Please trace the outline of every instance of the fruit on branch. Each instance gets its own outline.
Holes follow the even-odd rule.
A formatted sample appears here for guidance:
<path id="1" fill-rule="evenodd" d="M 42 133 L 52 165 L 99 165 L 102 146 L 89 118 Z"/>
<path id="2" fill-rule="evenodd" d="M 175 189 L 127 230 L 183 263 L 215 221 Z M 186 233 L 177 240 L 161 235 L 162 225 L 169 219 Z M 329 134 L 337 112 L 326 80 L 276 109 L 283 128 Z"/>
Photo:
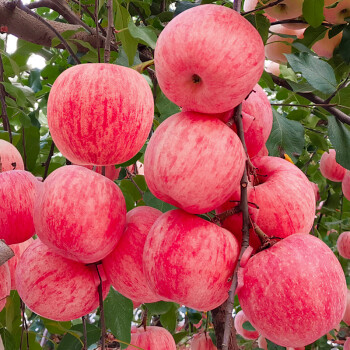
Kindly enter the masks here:
<path id="1" fill-rule="evenodd" d="M 176 350 L 176 345 L 173 337 L 170 332 L 165 329 L 165 328 L 153 326 L 147 326 L 146 332 L 143 327 L 137 328 L 134 325 L 131 329 L 131 338 L 130 345 L 125 349 L 130 350 L 135 350 L 135 346 L 136 347 L 147 350 Z"/>
<path id="2" fill-rule="evenodd" d="M 8 263 L 6 263 L 0 266 L 0 279 L 1 283 L 0 284 L 0 311 L 3 309 L 6 303 L 6 297 L 10 295 L 11 287 L 11 278 Z"/>
<path id="3" fill-rule="evenodd" d="M 258 339 L 258 346 L 259 348 L 264 350 L 268 350 L 267 345 L 267 343 L 266 339 L 262 336 L 261 335 Z M 286 347 L 286 350 L 303 350 L 306 348 L 304 347 L 296 347 L 298 348 L 290 347 Z"/>
<path id="4" fill-rule="evenodd" d="M 350 172 L 348 171 L 346 171 L 342 181 L 342 191 L 344 196 L 349 200 L 350 200 Z"/>
<path id="5" fill-rule="evenodd" d="M 77 65 L 66 70 L 57 78 L 51 90 L 48 101 L 47 113 L 49 128 L 53 139 L 60 152 L 72 162 L 76 164 L 87 165 L 111 165 L 123 163 L 133 157 L 141 148 L 146 140 L 152 125 L 154 108 L 152 91 L 144 77 L 133 69 L 112 64 L 93 63 Z"/>
<path id="6" fill-rule="evenodd" d="M 121 168 L 116 169 L 114 165 L 108 165 L 110 166 L 105 166 L 105 172 L 104 176 L 111 180 L 112 181 L 118 179 L 120 171 Z M 85 168 L 95 171 L 97 173 L 102 175 L 102 167 L 104 166 L 96 166 L 96 169 L 94 170 L 94 166 L 92 165 L 83 165 Z"/>
<path id="7" fill-rule="evenodd" d="M 347 338 L 343 346 L 343 350 L 350 350 L 350 337 L 348 338 Z"/>
<path id="8" fill-rule="evenodd" d="M 340 234 L 337 240 L 337 247 L 339 254 L 343 257 L 347 259 L 350 259 L 350 232 L 348 231 L 347 231 Z"/>
<path id="9" fill-rule="evenodd" d="M 266 72 L 273 74 L 277 76 L 281 75 L 280 74 L 280 65 L 278 63 L 271 61 L 267 61 L 265 64 L 265 68 Z"/>
<path id="10" fill-rule="evenodd" d="M 346 18 L 350 17 L 350 0 L 340 0 L 338 4 L 335 7 L 331 8 L 326 8 L 337 2 L 336 0 L 325 0 L 324 15 L 326 21 L 333 24 L 341 24 L 346 23 Z"/>
<path id="11" fill-rule="evenodd" d="M 336 152 L 334 149 L 330 149 L 328 153 L 326 152 L 323 153 L 320 162 L 320 171 L 323 176 L 328 179 L 335 182 L 341 182 L 343 179 L 345 175 L 346 169 L 336 162 Z"/>
<path id="12" fill-rule="evenodd" d="M 343 321 L 348 325 L 350 325 L 350 290 L 348 290 L 347 293 L 347 301 L 346 308 L 345 312 L 343 316 Z"/>
<path id="13" fill-rule="evenodd" d="M 163 213 L 155 208 L 144 206 L 140 206 L 129 211 L 126 216 L 126 228 L 116 247 L 102 262 L 107 276 L 113 287 L 124 296 L 132 300 L 136 300 L 142 303 L 152 303 L 160 300 L 160 297 L 155 294 L 148 286 L 143 270 L 142 263 L 142 256 L 146 239 L 149 231 L 154 223 Z"/>
<path id="14" fill-rule="evenodd" d="M 248 21 L 235 11 L 226 7 L 209 4 L 195 7 L 185 11 L 178 15 L 167 25 L 158 38 L 155 53 L 155 69 L 160 88 L 169 99 L 183 108 L 203 113 L 220 113 L 231 109 L 238 105 L 249 93 L 258 81 L 263 71 L 264 61 L 264 47 L 259 33 Z M 215 54 L 219 48 L 220 55 Z M 205 59 L 202 58 L 205 51 Z"/>
<path id="15" fill-rule="evenodd" d="M 123 194 L 117 185 L 110 180 L 81 166 L 69 165 L 60 168 L 51 173 L 45 181 L 41 192 L 34 209 L 34 219 L 36 232 L 40 239 L 54 251 L 68 258 L 85 263 L 91 263 L 101 260 L 113 250 L 122 234 L 125 226 L 126 214 L 126 206 Z"/>
<path id="16" fill-rule="evenodd" d="M 318 55 L 326 58 L 329 59 L 333 56 L 333 52 L 335 48 L 339 45 L 342 38 L 342 33 L 340 33 L 336 35 L 331 38 L 329 38 L 329 30 L 328 30 L 325 35 L 322 39 L 317 41 L 312 47 L 312 50 Z"/>
<path id="17" fill-rule="evenodd" d="M 63 257 L 50 250 L 50 249 L 38 239 L 25 250 L 18 263 L 16 271 L 16 284 L 18 293 L 26 305 L 34 312 L 44 317 L 58 321 L 69 321 L 83 316 L 91 312 L 99 306 L 98 286 L 100 282 L 95 266 L 91 265 L 88 266 Z M 105 279 L 103 285 L 103 297 L 107 295 L 110 285 Z"/>
<path id="18" fill-rule="evenodd" d="M 242 309 L 236 315 L 234 319 L 234 326 L 236 330 L 236 332 L 244 338 L 247 339 L 256 339 L 259 337 L 259 333 L 256 331 L 250 331 L 243 328 L 243 324 L 246 322 L 250 322 L 247 318 Z"/>
<path id="19" fill-rule="evenodd" d="M 338 325 L 342 318 L 345 310 L 347 291 L 346 281 L 342 267 L 330 248 L 323 242 L 314 236 L 302 234 L 295 234 L 284 239 L 268 249 L 260 252 L 248 260 L 247 264 L 239 271 L 239 284 L 237 293 L 242 309 L 257 331 L 266 338 L 279 345 L 286 346 L 301 347 L 313 342 Z"/>
<path id="20" fill-rule="evenodd" d="M 163 214 L 153 225 L 146 239 L 143 256 L 143 268 L 150 287 L 165 300 L 173 301 L 201 311 L 211 310 L 220 305 L 227 299 L 229 289 L 231 285 L 231 277 L 238 259 L 239 249 L 237 241 L 230 232 L 214 224 L 181 210 L 173 210 Z"/>
<path id="21" fill-rule="evenodd" d="M 4 239 L 7 245 L 24 242 L 29 239 L 35 232 L 33 220 L 33 211 L 34 203 L 37 197 L 38 192 L 42 185 L 31 173 L 23 170 L 13 170 L 0 173 L 0 239 Z"/>
<path id="22" fill-rule="evenodd" d="M 198 333 L 194 335 L 191 341 L 191 345 L 190 350 L 217 350 L 217 348 L 213 343 L 208 333 Z"/>
<path id="23" fill-rule="evenodd" d="M 244 13 L 245 12 L 251 11 L 255 9 L 258 3 L 258 0 L 245 0 L 243 6 Z"/>
<path id="24" fill-rule="evenodd" d="M 265 12 L 270 16 L 278 20 L 283 20 L 296 18 L 302 15 L 302 11 L 303 1 L 305 0 L 285 0 L 280 3 L 274 6 L 265 9 Z M 274 2 L 274 0 L 270 0 L 269 3 Z"/>
<path id="25" fill-rule="evenodd" d="M 8 264 L 10 272 L 11 278 L 11 290 L 16 290 L 15 277 L 15 273 L 18 262 L 20 258 L 26 249 L 34 242 L 34 238 L 31 238 L 21 243 L 15 244 L 10 245 L 10 247 L 13 251 L 15 255 L 15 256 L 8 260 Z"/>
<path id="26" fill-rule="evenodd" d="M 157 198 L 192 213 L 204 213 L 212 210 L 227 200 L 231 194 L 238 191 L 245 164 L 245 153 L 238 137 L 231 129 L 220 120 L 212 116 L 191 112 L 181 112 L 170 117 L 161 124 L 153 135 L 146 150 L 144 163 L 145 179 L 150 190 Z M 193 169 L 201 169 L 200 173 Z"/>
<path id="27" fill-rule="evenodd" d="M 318 184 L 315 183 L 310 181 L 310 183 L 314 191 L 315 199 L 317 203 L 320 199 L 320 196 Z"/>
<path id="28" fill-rule="evenodd" d="M 4 140 L 0 139 L 0 172 L 2 171 L 3 172 L 11 170 L 24 170 L 24 165 L 22 157 L 17 148 L 10 143 Z"/>

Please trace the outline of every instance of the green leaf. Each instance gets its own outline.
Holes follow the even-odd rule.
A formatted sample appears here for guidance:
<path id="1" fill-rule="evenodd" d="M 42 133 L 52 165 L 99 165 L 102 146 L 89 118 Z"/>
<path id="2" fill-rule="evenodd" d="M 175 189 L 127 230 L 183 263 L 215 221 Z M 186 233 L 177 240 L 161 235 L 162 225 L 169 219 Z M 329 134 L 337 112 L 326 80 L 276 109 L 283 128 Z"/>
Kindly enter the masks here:
<path id="1" fill-rule="evenodd" d="M 323 38 L 324 38 L 326 31 L 327 33 L 327 28 L 323 26 L 320 26 L 316 28 L 314 28 L 310 26 L 304 31 L 304 34 L 303 39 L 297 41 L 308 47 L 310 47 L 317 41 Z"/>
<path id="2" fill-rule="evenodd" d="M 178 209 L 172 205 L 162 201 L 154 196 L 150 191 L 146 191 L 144 194 L 143 199 L 147 206 L 150 206 L 159 210 L 163 212 L 163 213 L 169 211 L 169 210 Z"/>
<path id="3" fill-rule="evenodd" d="M 306 130 L 306 133 L 310 139 L 311 142 L 313 146 L 317 146 L 316 147 L 325 151 L 329 151 L 327 150 L 329 149 L 327 140 L 324 135 L 310 130 Z"/>
<path id="4" fill-rule="evenodd" d="M 275 110 L 273 108 L 273 123 L 272 130 L 266 145 L 269 151 L 269 155 L 274 156 L 279 156 L 285 153 L 289 155 L 295 163 L 296 159 L 293 155 L 295 153 L 301 154 L 303 150 L 304 144 L 304 128 L 299 122 L 287 119 L 287 118 L 281 115 Z"/>
<path id="5" fill-rule="evenodd" d="M 336 161 L 341 165 L 350 171 L 350 129 L 333 116 L 328 116 L 328 132 L 329 138 L 336 151 Z"/>
<path id="6" fill-rule="evenodd" d="M 29 332 L 28 333 L 28 348 L 27 345 L 27 338 L 25 334 L 23 337 L 23 343 L 22 345 L 23 349 L 38 350 L 42 350 L 42 348 L 36 339 L 38 333 L 31 331 Z"/>
<path id="7" fill-rule="evenodd" d="M 324 4 L 324 0 L 304 0 L 303 3 L 303 15 L 305 19 L 311 26 L 316 28 L 322 24 L 324 18 L 323 13 Z"/>
<path id="8" fill-rule="evenodd" d="M 264 82 L 266 85 L 266 86 L 272 90 L 273 90 L 275 86 L 274 87 L 274 83 L 269 73 L 264 70 L 260 79 L 260 80 L 259 85 L 260 83 L 260 82 Z"/>
<path id="9" fill-rule="evenodd" d="M 149 314 L 154 315 L 159 315 L 164 314 L 170 311 L 174 303 L 170 302 L 160 301 L 159 302 L 151 303 L 146 303 L 145 306 L 147 307 L 148 311 Z"/>
<path id="10" fill-rule="evenodd" d="M 177 306 L 174 302 L 171 308 L 167 313 L 163 314 L 160 316 L 160 320 L 163 326 L 171 333 L 172 333 L 175 331 L 177 323 Z"/>
<path id="11" fill-rule="evenodd" d="M 15 145 L 15 147 L 20 140 L 21 138 L 21 135 L 18 133 L 12 132 L 12 137 L 13 145 Z M 5 140 L 9 142 L 9 135 L 7 131 L 0 130 L 0 139 L 1 139 Z"/>
<path id="12" fill-rule="evenodd" d="M 173 334 L 173 338 L 174 338 L 176 344 L 177 344 L 188 335 L 188 331 L 183 331 L 181 332 L 180 332 Z"/>
<path id="13" fill-rule="evenodd" d="M 58 345 L 57 350 L 81 350 L 82 348 L 83 336 L 79 337 L 80 340 L 74 335 L 71 333 L 67 333 L 62 339 Z M 88 324 L 87 322 L 86 326 L 87 332 L 87 345 L 89 346 L 98 342 L 100 338 L 101 329 L 92 324 Z M 72 327 L 70 331 L 74 331 L 77 334 L 83 334 L 83 324 L 77 324 Z"/>
<path id="14" fill-rule="evenodd" d="M 301 72 L 304 78 L 316 89 L 326 94 L 330 94 L 336 91 L 337 85 L 336 79 L 332 67 L 326 62 L 320 59 L 309 54 L 304 52 L 305 53 L 293 54 L 286 54 L 287 59 L 292 68 L 296 72 Z"/>
<path id="15" fill-rule="evenodd" d="M 250 331 L 256 331 L 256 330 L 251 324 L 249 321 L 245 321 L 247 322 L 244 322 L 242 326 L 243 328 L 244 329 Z"/>
<path id="16" fill-rule="evenodd" d="M 43 323 L 47 329 L 51 334 L 63 334 L 67 332 L 72 326 L 72 324 L 70 321 L 64 322 L 60 322 L 48 319 L 41 317 L 41 319 Z"/>
<path id="17" fill-rule="evenodd" d="M 119 293 L 112 287 L 107 297 L 104 302 L 105 317 L 106 323 L 107 328 L 109 328 L 115 337 L 123 342 L 130 343 L 131 337 L 131 324 L 133 317 L 133 302 Z M 120 344 L 123 349 L 128 346 L 124 344 Z"/>
<path id="18" fill-rule="evenodd" d="M 199 3 L 195 3 L 188 1 L 177 1 L 176 3 L 176 7 L 175 11 L 174 16 L 176 16 L 185 11 L 189 9 L 200 5 Z"/>
<path id="19" fill-rule="evenodd" d="M 343 31 L 343 35 L 341 41 L 339 45 L 339 53 L 347 64 L 349 64 L 350 62 L 350 29 L 349 25 L 345 27 Z"/>
<path id="20" fill-rule="evenodd" d="M 40 70 L 36 68 L 36 69 L 31 70 L 30 73 L 28 83 L 31 88 L 35 93 L 41 90 L 42 90 L 41 77 L 41 70 Z"/>
<path id="21" fill-rule="evenodd" d="M 129 166 L 136 163 L 136 161 L 140 159 L 142 156 L 144 152 L 138 152 L 134 157 L 127 161 L 123 163 L 115 165 L 116 168 L 125 167 Z"/>
<path id="22" fill-rule="evenodd" d="M 10 83 L 5 82 L 1 82 L 4 86 L 7 93 L 16 99 L 18 106 L 23 107 L 27 106 L 26 105 L 26 97 L 23 91 L 19 88 Z"/>
<path id="23" fill-rule="evenodd" d="M 144 43 L 149 46 L 153 49 L 155 49 L 157 38 L 157 36 L 153 28 L 149 26 L 145 27 L 146 26 L 136 26 L 133 20 L 130 18 L 128 25 L 128 28 L 130 33 L 133 38 L 138 39 L 143 43 Z"/>
<path id="24" fill-rule="evenodd" d="M 249 15 L 245 17 L 257 30 L 259 33 L 264 43 L 266 43 L 269 34 L 270 22 L 263 14 L 259 13 L 254 15 Z"/>
<path id="25" fill-rule="evenodd" d="M 17 350 L 15 344 L 15 342 L 12 335 L 4 328 L 0 328 L 0 333 L 4 347 L 4 349 L 9 350 Z"/>
<path id="26" fill-rule="evenodd" d="M 25 152 L 24 156 L 23 137 L 23 127 L 18 131 L 22 134 L 21 141 L 17 147 L 21 154 L 23 159 L 26 158 L 26 164 L 29 171 L 32 171 L 35 167 L 36 163 L 40 150 L 40 133 L 38 128 L 34 126 L 30 126 L 32 127 L 24 128 Z"/>
<path id="27" fill-rule="evenodd" d="M 299 121 L 304 119 L 310 115 L 309 111 L 308 111 L 301 109 L 296 109 L 298 110 L 294 110 L 287 114 L 287 118 L 291 120 L 294 120 Z"/>
<path id="28" fill-rule="evenodd" d="M 178 106 L 167 98 L 164 94 L 164 93 L 159 90 L 158 91 L 156 101 L 156 106 L 160 114 L 161 123 L 163 121 L 172 115 L 177 113 L 181 111 L 180 107 Z"/>
<path id="29" fill-rule="evenodd" d="M 286 348 L 273 343 L 274 342 L 269 341 L 271 340 L 266 339 L 267 343 L 267 349 L 270 350 L 285 350 Z"/>

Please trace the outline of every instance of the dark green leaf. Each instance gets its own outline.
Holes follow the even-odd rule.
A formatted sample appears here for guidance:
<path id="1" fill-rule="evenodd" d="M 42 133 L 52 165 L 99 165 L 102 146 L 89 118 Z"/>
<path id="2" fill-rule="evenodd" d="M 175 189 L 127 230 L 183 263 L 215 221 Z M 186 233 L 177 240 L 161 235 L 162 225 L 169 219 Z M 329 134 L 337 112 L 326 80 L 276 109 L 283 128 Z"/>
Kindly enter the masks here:
<path id="1" fill-rule="evenodd" d="M 126 169 L 125 168 L 121 168 L 119 175 L 118 180 L 121 180 L 125 178 L 127 174 L 126 171 Z"/>
<path id="2" fill-rule="evenodd" d="M 160 320 L 163 326 L 171 333 L 172 333 L 175 331 L 177 323 L 177 308 L 176 304 L 173 303 L 172 307 L 171 308 L 167 313 L 163 314 L 160 316 Z"/>
<path id="3" fill-rule="evenodd" d="M 294 110 L 287 114 L 287 118 L 291 120 L 294 120 L 299 121 L 304 119 L 309 116 L 310 112 L 302 109 L 296 109 L 298 110 Z"/>
<path id="4" fill-rule="evenodd" d="M 104 302 L 105 315 L 106 325 L 111 331 L 116 338 L 126 343 L 130 343 L 131 337 L 131 323 L 133 316 L 133 305 L 132 301 L 126 298 L 119 293 L 112 287 L 107 297 Z M 120 344 L 123 349 L 128 346 L 124 344 Z"/>
<path id="5" fill-rule="evenodd" d="M 350 62 L 350 29 L 349 25 L 345 27 L 343 31 L 343 35 L 341 41 L 339 45 L 339 53 L 347 64 L 349 64 Z"/>
<path id="6" fill-rule="evenodd" d="M 146 303 L 145 306 L 147 307 L 149 314 L 154 315 L 159 315 L 167 313 L 172 307 L 174 303 L 170 302 L 160 301 L 159 302 L 151 303 Z"/>
<path id="7" fill-rule="evenodd" d="M 175 209 L 177 208 L 172 205 L 162 201 L 154 196 L 150 191 L 146 191 L 144 194 L 143 198 L 147 206 L 150 206 L 159 210 L 163 212 L 163 213 L 168 211 L 171 210 Z"/>
<path id="8" fill-rule="evenodd" d="M 305 19 L 311 26 L 316 28 L 322 24 L 324 18 L 323 13 L 324 4 L 324 0 L 304 0 L 303 3 L 303 15 Z"/>
<path id="9" fill-rule="evenodd" d="M 28 348 L 27 345 L 27 338 L 25 335 L 23 338 L 23 342 L 22 347 L 23 349 L 38 350 L 42 350 L 42 348 L 39 343 L 36 339 L 37 335 L 38 334 L 32 331 L 31 331 L 29 332 L 28 333 Z"/>
<path id="10" fill-rule="evenodd" d="M 80 337 L 80 341 L 74 334 L 68 333 L 62 338 L 56 350 L 81 350 L 82 348 L 83 336 Z M 87 334 L 87 345 L 89 346 L 98 342 L 100 337 L 101 330 L 94 325 L 90 324 L 86 324 Z M 75 334 L 83 334 L 83 324 L 78 324 L 74 326 L 69 330 L 77 333 Z"/>
<path id="11" fill-rule="evenodd" d="M 329 149 L 327 140 L 324 135 L 310 130 L 306 130 L 306 133 L 309 137 L 312 144 L 318 148 L 323 150 L 326 151 Z"/>
<path id="12" fill-rule="evenodd" d="M 270 350 L 285 350 L 286 348 L 273 343 L 274 342 L 269 341 L 271 340 L 266 339 L 267 343 L 267 349 Z"/>
<path id="13" fill-rule="evenodd" d="M 24 129 L 25 149 L 25 154 L 24 156 L 23 137 L 23 128 L 20 129 L 19 132 L 22 133 L 21 141 L 18 145 L 17 149 L 18 148 L 21 154 L 23 159 L 26 158 L 26 162 L 28 170 L 30 171 L 34 169 L 36 164 L 40 149 L 40 135 L 39 130 L 36 126 L 32 126 Z"/>
<path id="14" fill-rule="evenodd" d="M 174 16 L 176 16 L 181 13 L 189 9 L 200 5 L 199 3 L 195 3 L 188 1 L 180 1 L 176 2 L 176 9 L 174 13 Z"/>
<path id="15" fill-rule="evenodd" d="M 12 132 L 13 144 L 14 145 L 16 146 L 19 141 L 20 141 L 21 137 L 22 136 L 18 133 L 16 133 Z M 0 131 L 0 139 L 1 139 L 5 140 L 9 142 L 9 135 L 7 131 L 1 130 Z"/>
<path id="16" fill-rule="evenodd" d="M 323 38 L 324 38 L 325 35 L 327 31 L 327 28 L 323 26 L 320 26 L 316 28 L 314 28 L 310 26 L 310 27 L 307 28 L 304 33 L 303 39 L 297 41 L 308 47 L 310 47 L 317 41 Z"/>
<path id="17" fill-rule="evenodd" d="M 177 113 L 180 112 L 180 108 L 175 104 L 172 102 L 159 90 L 159 92 L 157 95 L 156 102 L 156 106 L 160 114 L 160 118 L 162 122 L 163 121 L 172 115 Z"/>
<path id="18" fill-rule="evenodd" d="M 26 97 L 23 91 L 19 88 L 10 83 L 5 82 L 1 82 L 4 86 L 7 93 L 16 99 L 18 106 L 23 107 L 27 106 L 26 105 Z"/>
<path id="19" fill-rule="evenodd" d="M 244 329 L 250 331 L 256 331 L 254 327 L 253 327 L 249 321 L 245 321 L 247 322 L 244 322 L 242 326 L 243 328 Z"/>
<path id="20" fill-rule="evenodd" d="M 144 152 L 138 152 L 134 157 L 127 161 L 123 163 L 115 165 L 116 168 L 125 167 L 129 166 L 136 163 L 136 161 L 140 159 L 142 157 L 143 153 Z"/>
<path id="21" fill-rule="evenodd" d="M 31 70 L 29 77 L 28 83 L 31 88 L 35 93 L 41 90 L 42 88 L 41 79 L 40 81 L 41 73 L 41 72 L 38 68 Z"/>
<path id="22" fill-rule="evenodd" d="M 130 33 L 133 38 L 138 39 L 143 43 L 144 43 L 149 46 L 153 49 L 155 49 L 157 38 L 157 36 L 153 28 L 149 26 L 145 27 L 146 26 L 136 26 L 133 20 L 130 18 L 128 25 L 128 28 Z"/>
<path id="23" fill-rule="evenodd" d="M 15 342 L 12 335 L 6 330 L 8 329 L 2 328 L 0 329 L 0 333 L 4 347 L 7 350 L 17 350 L 15 344 Z"/>
<path id="24" fill-rule="evenodd" d="M 262 75 L 260 79 L 260 82 L 264 82 L 268 88 L 273 89 L 274 89 L 274 83 L 269 73 L 264 70 Z"/>
<path id="25" fill-rule="evenodd" d="M 263 14 L 259 13 L 258 14 L 245 16 L 247 17 L 245 18 L 256 28 L 260 35 L 264 43 L 266 43 L 269 34 L 270 22 Z"/>
<path id="26" fill-rule="evenodd" d="M 173 334 L 173 338 L 174 338 L 176 344 L 177 344 L 188 335 L 188 332 L 187 331 L 184 331 L 180 332 Z"/>
<path id="27" fill-rule="evenodd" d="M 70 321 L 64 322 L 60 322 L 48 319 L 41 317 L 41 319 L 45 326 L 51 334 L 63 334 L 67 332 L 72 326 L 72 324 Z"/>
<path id="28" fill-rule="evenodd" d="M 7 299 L 5 308 L 6 312 L 5 317 L 5 323 L 7 331 L 10 332 L 13 337 L 14 342 L 17 349 L 18 349 L 20 343 L 21 323 L 20 299 L 17 291 L 11 291 L 10 295 Z"/>

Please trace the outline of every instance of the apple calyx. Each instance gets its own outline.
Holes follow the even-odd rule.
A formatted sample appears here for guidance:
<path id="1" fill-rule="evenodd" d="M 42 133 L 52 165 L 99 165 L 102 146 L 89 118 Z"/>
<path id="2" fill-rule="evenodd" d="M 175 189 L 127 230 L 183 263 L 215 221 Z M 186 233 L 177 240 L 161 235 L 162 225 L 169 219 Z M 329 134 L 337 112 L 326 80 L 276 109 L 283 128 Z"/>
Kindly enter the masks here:
<path id="1" fill-rule="evenodd" d="M 192 82 L 195 84 L 199 84 L 202 80 L 200 76 L 196 74 L 193 74 L 192 77 Z"/>

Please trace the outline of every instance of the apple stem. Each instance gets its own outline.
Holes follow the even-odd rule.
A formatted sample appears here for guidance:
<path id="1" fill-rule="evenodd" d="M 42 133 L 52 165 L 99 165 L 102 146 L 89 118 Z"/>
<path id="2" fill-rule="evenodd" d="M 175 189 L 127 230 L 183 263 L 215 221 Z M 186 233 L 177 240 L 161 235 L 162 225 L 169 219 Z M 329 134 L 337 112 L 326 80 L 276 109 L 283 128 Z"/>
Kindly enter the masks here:
<path id="1" fill-rule="evenodd" d="M 97 264 L 95 264 L 96 269 L 100 282 L 98 288 L 99 299 L 100 315 L 101 335 L 101 350 L 105 350 L 105 344 L 106 330 L 104 314 L 103 298 L 102 279 L 100 275 L 99 270 Z"/>
<path id="2" fill-rule="evenodd" d="M 134 180 L 133 178 L 133 174 L 126 168 L 125 167 L 126 172 L 128 176 L 128 177 L 132 183 L 133 183 L 141 195 L 142 198 L 144 194 L 144 193 Z M 137 169 L 136 167 L 135 165 L 135 169 Z"/>
<path id="3" fill-rule="evenodd" d="M 54 151 L 55 145 L 53 141 L 52 142 L 49 153 L 48 157 L 46 161 L 43 165 L 45 166 L 44 176 L 43 177 L 43 181 L 45 180 L 48 175 L 49 167 L 52 157 L 54 153 Z"/>
<path id="4" fill-rule="evenodd" d="M 145 309 L 143 311 L 142 317 L 142 321 L 139 327 L 143 327 L 145 332 L 146 330 L 147 324 L 148 310 L 146 306 L 145 305 Z"/>
<path id="5" fill-rule="evenodd" d="M 213 223 L 220 224 L 229 217 L 240 212 L 241 212 L 240 206 L 238 205 L 220 214 L 215 215 L 211 220 Z"/>
<path id="6" fill-rule="evenodd" d="M 86 320 L 86 316 L 82 316 L 83 332 L 83 350 L 87 350 L 87 335 Z"/>

